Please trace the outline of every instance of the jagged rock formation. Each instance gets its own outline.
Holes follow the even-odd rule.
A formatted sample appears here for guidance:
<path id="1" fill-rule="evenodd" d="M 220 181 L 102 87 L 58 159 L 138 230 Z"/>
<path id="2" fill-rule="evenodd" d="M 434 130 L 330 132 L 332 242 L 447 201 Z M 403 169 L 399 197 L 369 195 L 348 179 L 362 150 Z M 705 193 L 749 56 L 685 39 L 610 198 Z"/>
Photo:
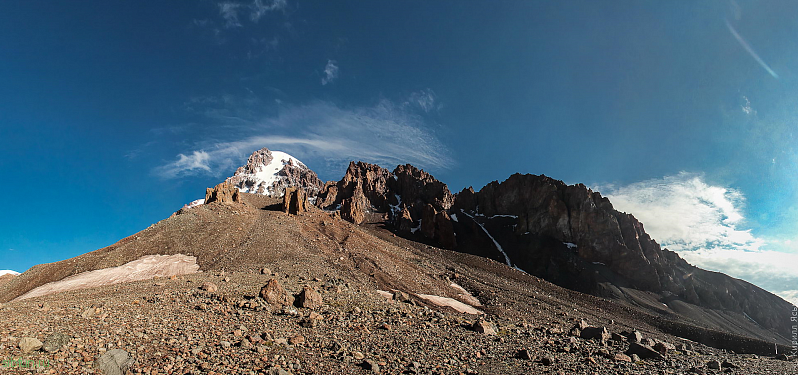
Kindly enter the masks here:
<path id="1" fill-rule="evenodd" d="M 304 190 L 300 188 L 294 187 L 286 187 L 283 203 L 283 212 L 296 215 L 296 214 L 307 211 L 307 197 Z"/>
<path id="2" fill-rule="evenodd" d="M 443 247 L 452 248 L 456 245 L 450 217 L 446 211 L 453 205 L 454 197 L 445 184 L 437 180 L 428 173 L 409 164 L 397 166 L 393 173 L 377 165 L 360 162 L 351 162 L 343 178 L 338 183 L 328 182 L 320 192 L 315 203 L 319 208 L 330 210 L 340 209 L 342 218 L 357 224 L 369 221 L 388 221 L 405 234 L 415 233 L 419 228 L 424 237 L 435 241 Z"/>
<path id="3" fill-rule="evenodd" d="M 233 176 L 225 180 L 236 187 L 242 192 L 278 197 L 283 197 L 286 187 L 301 187 L 310 196 L 315 196 L 322 186 L 317 174 L 308 168 L 305 164 L 288 154 L 280 151 L 271 151 L 266 148 L 262 148 L 251 155 L 245 165 L 238 168 Z"/>
<path id="4" fill-rule="evenodd" d="M 223 203 L 241 203 L 240 191 L 234 186 L 226 181 L 213 188 L 207 188 L 206 191 L 205 204 L 216 202 Z"/>
<path id="5" fill-rule="evenodd" d="M 343 179 L 337 183 L 328 183 L 322 190 L 316 203 L 325 210 L 340 208 L 342 217 L 355 223 L 385 221 L 397 232 L 416 239 L 420 236 L 442 247 L 491 258 L 569 288 L 597 295 L 624 300 L 659 312 L 692 314 L 697 319 L 710 319 L 706 322 L 722 330 L 724 322 L 712 316 L 714 310 L 731 312 L 742 319 L 751 319 L 758 326 L 784 333 L 790 328 L 783 316 L 790 303 L 749 283 L 692 266 L 672 251 L 664 249 L 645 232 L 643 224 L 630 214 L 616 211 L 608 199 L 581 184 L 569 185 L 545 176 L 515 174 L 503 182 L 492 182 L 477 192 L 470 187 L 453 196 L 444 184 L 425 172 L 409 165 L 399 166 L 392 172 L 378 166 L 362 163 L 351 163 Z"/>

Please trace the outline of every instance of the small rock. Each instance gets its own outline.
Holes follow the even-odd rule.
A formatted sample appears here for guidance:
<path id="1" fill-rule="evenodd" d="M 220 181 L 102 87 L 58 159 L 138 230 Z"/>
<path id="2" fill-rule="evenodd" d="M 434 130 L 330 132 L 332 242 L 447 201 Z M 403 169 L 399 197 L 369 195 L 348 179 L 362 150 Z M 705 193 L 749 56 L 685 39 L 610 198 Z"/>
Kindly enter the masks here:
<path id="1" fill-rule="evenodd" d="M 540 362 L 544 365 L 548 366 L 553 365 L 555 361 L 553 357 L 551 356 L 543 356 L 540 360 Z"/>
<path id="2" fill-rule="evenodd" d="M 722 368 L 738 368 L 739 366 L 735 365 L 737 364 L 732 363 L 727 360 L 724 360 L 724 362 L 720 364 Z"/>
<path id="3" fill-rule="evenodd" d="M 657 341 L 653 347 L 653 348 L 659 352 L 664 355 L 671 351 L 675 350 L 675 346 L 671 344 L 665 342 L 659 341 Z"/>
<path id="4" fill-rule="evenodd" d="M 313 309 L 320 307 L 324 304 L 321 296 L 315 289 L 311 287 L 305 286 L 302 290 L 297 297 L 297 306 L 299 307 Z"/>
<path id="5" fill-rule="evenodd" d="M 200 287 L 201 290 L 204 290 L 209 292 L 210 293 L 214 293 L 218 291 L 218 286 L 215 284 L 211 282 L 204 282 Z"/>
<path id="6" fill-rule="evenodd" d="M 533 358 L 532 353 L 527 349 L 522 349 L 517 352 L 516 357 L 521 359 L 528 360 L 532 360 Z"/>
<path id="7" fill-rule="evenodd" d="M 599 341 L 604 342 L 611 337 L 609 333 L 605 327 L 587 327 L 583 329 L 582 328 L 580 337 L 586 339 L 595 339 Z"/>
<path id="8" fill-rule="evenodd" d="M 643 339 L 642 335 L 639 331 L 635 330 L 634 331 L 630 333 L 627 337 L 628 341 L 631 343 L 641 343 Z"/>
<path id="9" fill-rule="evenodd" d="M 409 294 L 405 292 L 397 290 L 393 290 L 393 299 L 402 302 L 410 303 L 412 301 Z"/>
<path id="10" fill-rule="evenodd" d="M 363 353 L 359 352 L 353 352 L 352 355 L 354 359 L 358 360 L 362 360 L 366 357 L 365 356 Z"/>
<path id="11" fill-rule="evenodd" d="M 271 270 L 268 268 L 262 268 L 260 271 L 261 274 L 266 275 L 271 275 Z"/>
<path id="12" fill-rule="evenodd" d="M 108 351 L 99 357 L 95 363 L 95 366 L 105 375 L 124 375 L 130 367 L 135 361 L 126 351 L 119 349 L 114 349 L 109 351 Z"/>
<path id="13" fill-rule="evenodd" d="M 19 347 L 25 355 L 26 354 L 41 349 L 43 345 L 42 342 L 35 338 L 25 337 L 20 340 L 18 344 Z"/>
<path id="14" fill-rule="evenodd" d="M 625 354 L 621 353 L 616 353 L 613 359 L 616 361 L 627 362 L 632 362 L 632 358 Z"/>
<path id="15" fill-rule="evenodd" d="M 380 367 L 376 361 L 370 359 L 366 359 L 361 365 L 365 370 L 370 370 L 375 373 L 377 373 L 380 371 Z"/>
<path id="16" fill-rule="evenodd" d="M 305 340 L 304 336 L 299 335 L 295 335 L 297 336 L 294 336 L 289 339 L 289 343 L 292 345 L 297 345 L 302 344 L 306 341 Z"/>
<path id="17" fill-rule="evenodd" d="M 496 335 L 497 333 L 495 329 L 493 324 L 484 320 L 479 320 L 472 325 L 472 329 L 477 332 L 482 333 L 488 335 Z"/>
<path id="18" fill-rule="evenodd" d="M 630 356 L 634 354 L 638 356 L 643 359 L 662 359 L 662 354 L 652 348 L 651 347 L 636 343 L 631 343 L 629 348 L 625 354 L 630 355 Z"/>
<path id="19" fill-rule="evenodd" d="M 706 367 L 712 369 L 720 369 L 721 364 L 720 363 L 718 360 L 712 360 L 708 362 L 707 361 Z"/>
<path id="20" fill-rule="evenodd" d="M 59 332 L 55 332 L 47 336 L 44 342 L 42 349 L 50 353 L 53 353 L 57 351 L 62 347 L 68 344 L 70 340 L 69 336 L 63 334 Z"/>
<path id="21" fill-rule="evenodd" d="M 223 348 L 229 348 L 231 347 L 231 343 L 227 341 L 221 341 L 220 344 Z"/>

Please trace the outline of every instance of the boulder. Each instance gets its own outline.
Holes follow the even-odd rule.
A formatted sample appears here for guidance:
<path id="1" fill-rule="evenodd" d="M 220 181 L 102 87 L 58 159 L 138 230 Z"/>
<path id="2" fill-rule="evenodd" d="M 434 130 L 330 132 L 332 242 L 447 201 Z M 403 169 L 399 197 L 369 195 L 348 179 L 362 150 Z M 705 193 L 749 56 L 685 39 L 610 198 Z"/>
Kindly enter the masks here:
<path id="1" fill-rule="evenodd" d="M 279 283 L 276 279 L 270 279 L 265 286 L 262 287 L 259 294 L 265 301 L 271 305 L 284 306 L 289 306 L 293 304 L 294 299 Z"/>
<path id="2" fill-rule="evenodd" d="M 497 333 L 493 324 L 487 321 L 483 320 L 479 320 L 472 325 L 472 329 L 477 332 L 488 335 L 496 335 Z"/>
<path id="3" fill-rule="evenodd" d="M 118 349 L 114 349 L 109 351 L 108 351 L 102 355 L 96 360 L 95 365 L 104 375 L 124 375 L 135 361 L 132 356 L 124 350 Z"/>
<path id="4" fill-rule="evenodd" d="M 38 350 L 42 348 L 43 344 L 42 342 L 35 338 L 28 337 L 24 337 L 19 341 L 18 345 L 21 350 L 24 354 L 30 353 Z"/>
<path id="5" fill-rule="evenodd" d="M 661 359 L 664 357 L 659 352 L 649 346 L 644 345 L 636 343 L 630 343 L 630 346 L 626 353 L 628 356 L 636 355 L 643 359 Z"/>
<path id="6" fill-rule="evenodd" d="M 46 337 L 43 345 L 42 349 L 47 352 L 52 353 L 56 352 L 69 343 L 70 337 L 62 333 L 58 332 L 54 332 Z"/>
<path id="7" fill-rule="evenodd" d="M 200 287 L 201 290 L 204 290 L 210 293 L 214 293 L 218 291 L 218 286 L 215 284 L 211 282 L 204 282 Z"/>
<path id="8" fill-rule="evenodd" d="M 305 286 L 302 290 L 297 296 L 296 301 L 297 306 L 304 308 L 313 309 L 323 306 L 323 301 L 322 296 L 312 287 Z"/>

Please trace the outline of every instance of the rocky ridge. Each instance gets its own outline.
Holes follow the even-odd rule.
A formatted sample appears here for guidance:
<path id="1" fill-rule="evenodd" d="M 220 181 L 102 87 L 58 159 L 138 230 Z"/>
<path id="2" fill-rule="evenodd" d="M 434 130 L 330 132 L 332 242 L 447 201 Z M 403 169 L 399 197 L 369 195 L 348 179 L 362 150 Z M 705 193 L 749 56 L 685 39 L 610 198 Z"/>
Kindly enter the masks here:
<path id="1" fill-rule="evenodd" d="M 488 257 L 571 289 L 620 300 L 663 314 L 690 318 L 697 324 L 721 331 L 729 329 L 727 320 L 733 320 L 735 332 L 768 341 L 787 344 L 791 325 L 785 317 L 792 307 L 788 302 L 747 282 L 692 266 L 672 251 L 663 248 L 645 232 L 643 225 L 632 215 L 615 210 L 607 198 L 581 184 L 569 185 L 545 176 L 515 174 L 503 182 L 492 182 L 478 191 L 468 188 L 453 196 L 444 184 L 425 172 L 409 165 L 399 166 L 392 173 L 380 166 L 362 163 L 351 163 L 342 181 L 325 185 L 316 202 L 320 208 L 331 210 L 340 209 L 341 217 L 355 223 L 386 222 L 397 234 L 463 252 Z"/>

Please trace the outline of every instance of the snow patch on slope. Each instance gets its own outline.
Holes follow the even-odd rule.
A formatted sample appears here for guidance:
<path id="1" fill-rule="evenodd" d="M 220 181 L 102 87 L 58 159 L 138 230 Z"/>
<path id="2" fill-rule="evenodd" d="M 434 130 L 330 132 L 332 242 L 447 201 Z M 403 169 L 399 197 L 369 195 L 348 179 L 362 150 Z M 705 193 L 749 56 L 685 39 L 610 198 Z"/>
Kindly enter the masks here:
<path id="1" fill-rule="evenodd" d="M 120 266 L 85 272 L 40 286 L 15 299 L 19 300 L 47 295 L 65 291 L 97 287 L 107 285 L 151 279 L 157 277 L 163 277 L 195 273 L 199 271 L 199 267 L 196 263 L 196 257 L 179 254 L 173 255 L 148 255 Z"/>

